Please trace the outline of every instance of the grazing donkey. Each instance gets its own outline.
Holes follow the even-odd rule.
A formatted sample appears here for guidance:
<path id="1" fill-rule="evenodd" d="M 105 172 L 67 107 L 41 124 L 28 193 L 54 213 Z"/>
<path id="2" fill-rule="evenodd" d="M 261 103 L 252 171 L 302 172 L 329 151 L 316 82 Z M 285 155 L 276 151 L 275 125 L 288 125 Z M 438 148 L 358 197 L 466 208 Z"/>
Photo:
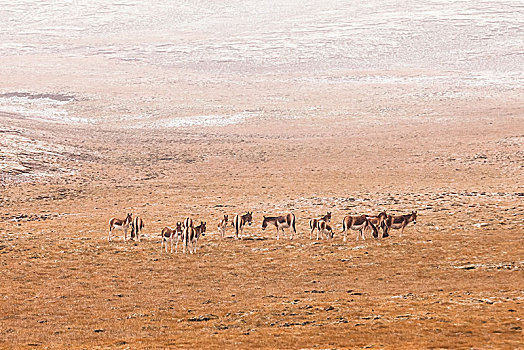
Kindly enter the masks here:
<path id="1" fill-rule="evenodd" d="M 373 231 L 373 235 L 375 238 L 378 237 L 378 231 L 376 227 L 371 223 L 365 215 L 361 215 L 359 216 L 348 216 L 344 217 L 342 225 L 343 227 L 343 232 L 344 236 L 343 241 L 346 241 L 347 230 L 350 229 L 359 231 L 356 236 L 357 242 L 359 238 L 359 232 L 362 240 L 365 240 L 364 231 L 370 226 Z"/>
<path id="2" fill-rule="evenodd" d="M 223 219 L 219 222 L 218 227 L 218 231 L 220 232 L 221 238 L 224 238 L 226 233 L 226 230 L 228 222 L 228 215 L 226 214 Z"/>
<path id="3" fill-rule="evenodd" d="M 108 240 L 111 241 L 112 239 L 111 235 L 113 230 L 118 229 L 120 229 L 124 231 L 124 241 L 128 240 L 127 239 L 127 231 L 132 221 L 132 213 L 128 213 L 125 219 L 124 220 L 112 217 L 109 222 L 109 233 Z"/>
<path id="4" fill-rule="evenodd" d="M 145 226 L 142 219 L 140 217 L 136 216 L 133 220 L 131 226 L 131 239 L 134 239 L 135 235 L 139 242 L 141 240 L 140 238 L 140 234 L 142 230 Z"/>
<path id="5" fill-rule="evenodd" d="M 288 214 L 283 216 L 273 217 L 268 217 L 264 216 L 262 226 L 262 230 L 265 230 L 268 224 L 275 225 L 277 232 L 277 240 L 279 240 L 279 233 L 281 229 L 284 235 L 284 228 L 290 228 L 290 239 L 293 239 L 293 231 L 296 235 L 296 216 L 292 213 Z"/>
<path id="6" fill-rule="evenodd" d="M 170 242 L 171 249 L 171 253 L 173 253 L 173 241 L 176 235 L 176 252 L 178 247 L 178 242 L 182 234 L 183 229 L 182 228 L 182 222 L 177 222 L 175 229 L 171 229 L 170 227 L 164 227 L 162 230 L 161 234 L 162 238 L 161 247 L 161 251 L 164 244 L 165 242 L 165 248 L 166 254 L 168 251 L 167 244 L 167 240 L 171 241 Z"/>
<path id="7" fill-rule="evenodd" d="M 366 215 L 369 221 L 376 227 L 378 232 L 379 227 L 382 231 L 382 238 L 384 238 L 388 237 L 385 226 L 385 222 L 387 218 L 387 215 L 385 211 L 382 211 L 382 212 L 375 216 Z"/>
<path id="8" fill-rule="evenodd" d="M 323 220 L 321 220 L 317 222 L 317 241 L 318 239 L 318 235 L 319 233 L 324 236 L 328 239 L 332 239 L 334 235 L 334 233 L 331 226 L 325 221 Z"/>
<path id="9" fill-rule="evenodd" d="M 241 216 L 236 214 L 233 220 L 232 225 L 235 229 L 236 239 L 237 239 L 241 238 L 241 234 L 243 234 L 243 230 L 246 223 L 250 226 L 251 226 L 252 222 L 252 212 L 247 211 L 247 213 Z"/>
<path id="10" fill-rule="evenodd" d="M 318 223 L 321 221 L 323 221 L 327 223 L 330 222 L 331 218 L 331 212 L 327 212 L 327 214 L 322 217 L 318 218 L 314 218 L 309 221 L 310 229 L 310 239 L 312 239 L 312 235 L 314 231 L 314 230 L 318 228 Z M 317 230 L 317 241 L 319 238 L 319 233 Z"/>
<path id="11" fill-rule="evenodd" d="M 405 227 L 411 222 L 416 225 L 417 211 L 412 211 L 412 214 L 398 215 L 399 216 L 392 215 L 388 215 L 384 225 L 386 230 L 385 232 L 386 236 L 387 236 L 390 229 L 401 229 L 400 236 L 402 236 Z"/>

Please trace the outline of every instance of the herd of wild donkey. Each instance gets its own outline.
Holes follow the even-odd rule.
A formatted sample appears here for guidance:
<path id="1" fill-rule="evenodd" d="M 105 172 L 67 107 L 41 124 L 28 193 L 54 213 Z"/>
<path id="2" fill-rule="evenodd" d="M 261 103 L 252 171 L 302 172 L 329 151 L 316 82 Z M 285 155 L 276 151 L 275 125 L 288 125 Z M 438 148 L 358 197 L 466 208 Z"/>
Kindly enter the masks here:
<path id="1" fill-rule="evenodd" d="M 405 227 L 411 222 L 416 225 L 417 211 L 412 211 L 411 214 L 401 215 L 389 215 L 383 212 L 375 216 L 366 215 L 354 216 L 345 216 L 342 222 L 343 241 L 346 241 L 347 229 L 356 230 L 356 239 L 365 240 L 365 231 L 371 230 L 374 238 L 379 238 L 379 229 L 382 229 L 382 238 L 389 237 L 389 229 L 401 229 L 400 235 L 401 237 Z M 164 227 L 161 233 L 161 251 L 165 244 L 165 252 L 169 251 L 167 245 L 169 240 L 173 254 L 173 242 L 176 238 L 175 251 L 178 251 L 178 241 L 182 239 L 183 253 L 186 253 L 186 249 L 192 254 L 196 252 L 199 237 L 206 233 L 206 222 L 201 220 L 200 225 L 195 226 L 191 218 L 187 218 L 182 222 L 177 222 L 176 228 Z M 144 226 L 143 220 L 137 216 L 133 218 L 131 213 L 128 213 L 125 219 L 112 218 L 109 223 L 109 242 L 113 230 L 120 229 L 124 231 L 124 241 L 127 241 L 127 231 L 131 226 L 131 240 L 135 237 L 140 241 L 140 234 Z M 284 228 L 290 228 L 290 240 L 296 232 L 296 217 L 292 212 L 286 215 L 271 217 L 263 216 L 262 230 L 266 229 L 268 225 L 276 227 L 277 241 L 281 230 L 284 235 Z M 328 224 L 331 220 L 331 211 L 319 218 L 314 218 L 309 221 L 311 239 L 315 230 L 317 230 L 316 239 L 323 238 L 332 239 L 334 235 L 333 228 Z M 240 239 L 246 224 L 251 225 L 253 220 L 253 213 L 248 211 L 245 215 L 235 215 L 231 223 L 235 230 L 235 238 Z M 229 224 L 228 214 L 218 223 L 218 231 L 223 239 Z"/>

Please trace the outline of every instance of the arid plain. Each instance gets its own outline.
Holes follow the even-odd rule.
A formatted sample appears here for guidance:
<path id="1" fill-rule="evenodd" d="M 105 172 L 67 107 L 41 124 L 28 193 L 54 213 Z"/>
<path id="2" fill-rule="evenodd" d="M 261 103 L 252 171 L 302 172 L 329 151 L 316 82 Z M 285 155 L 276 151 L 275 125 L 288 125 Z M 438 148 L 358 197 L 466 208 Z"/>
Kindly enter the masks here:
<path id="1" fill-rule="evenodd" d="M 521 73 L 511 68 L 523 62 L 522 53 L 500 59 L 507 69 L 486 77 L 460 65 L 409 64 L 410 59 L 399 55 L 400 65 L 353 66 L 352 59 L 324 57 L 320 64 L 305 51 L 284 61 L 282 52 L 267 50 L 264 60 L 237 42 L 243 61 L 211 60 L 205 44 L 211 36 L 176 34 L 202 51 L 201 60 L 167 64 L 145 49 L 135 61 L 122 52 L 123 41 L 146 43 L 168 41 L 156 32 L 141 31 L 139 37 L 89 37 L 48 39 L 66 45 L 43 50 L 39 41 L 32 50 L 0 54 L 0 267 L 0 348 L 7 348 L 468 348 L 522 348 L 524 320 L 524 92 Z M 383 210 L 396 215 L 418 210 L 417 225 L 409 225 L 401 238 L 395 229 L 389 238 L 356 242 L 354 230 L 343 243 L 340 226 L 344 215 L 375 214 Z M 160 252 L 160 230 L 190 216 L 209 225 L 195 256 Z M 145 219 L 144 240 L 124 243 L 121 231 L 111 243 L 107 239 L 109 218 L 130 212 Z M 233 227 L 228 228 L 226 240 L 218 238 L 216 226 L 222 215 L 240 213 L 254 211 L 254 224 L 246 228 L 243 240 L 233 240 Z M 261 231 L 262 216 L 289 213 L 296 214 L 298 237 L 277 239 L 274 230 Z M 333 212 L 334 240 L 309 240 L 308 219 Z M 92 40 L 103 46 L 113 39 L 115 53 L 87 54 L 77 47 L 93 48 Z M 490 56 L 488 47 L 478 55 Z"/>

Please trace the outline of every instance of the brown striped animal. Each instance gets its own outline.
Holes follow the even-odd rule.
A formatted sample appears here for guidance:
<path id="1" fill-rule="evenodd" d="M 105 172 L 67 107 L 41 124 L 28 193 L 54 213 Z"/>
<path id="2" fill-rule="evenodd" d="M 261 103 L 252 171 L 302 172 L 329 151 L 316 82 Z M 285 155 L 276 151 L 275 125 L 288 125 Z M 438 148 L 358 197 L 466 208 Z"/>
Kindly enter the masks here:
<path id="1" fill-rule="evenodd" d="M 357 230 L 356 238 L 357 242 L 359 238 L 359 233 L 362 240 L 365 240 L 364 232 L 369 226 L 372 229 L 374 237 L 378 237 L 378 231 L 376 227 L 371 223 L 365 215 L 358 216 L 348 216 L 344 217 L 342 225 L 343 229 L 344 238 L 343 239 L 344 243 L 346 240 L 347 230 L 351 229 L 353 230 Z"/>
<path id="2" fill-rule="evenodd" d="M 185 254 L 187 248 L 190 254 L 196 253 L 197 249 L 198 240 L 200 236 L 204 236 L 206 231 L 206 222 L 201 221 L 200 225 L 195 227 L 191 226 L 185 227 L 182 235 L 183 243 L 183 253 Z"/>
<path id="3" fill-rule="evenodd" d="M 138 216 L 136 216 L 133 220 L 131 226 L 131 239 L 134 239 L 136 235 L 137 240 L 140 241 L 140 235 L 142 230 L 145 226 L 142 219 Z"/>
<path id="4" fill-rule="evenodd" d="M 168 239 L 170 241 L 171 251 L 172 254 L 173 252 L 173 242 L 176 237 L 176 252 L 178 247 L 178 242 L 181 237 L 183 229 L 182 228 L 182 222 L 177 222 L 176 226 L 173 230 L 169 227 L 165 227 L 162 229 L 161 236 L 162 236 L 161 251 L 164 244 L 165 242 L 165 249 L 166 253 L 168 252 L 167 243 Z"/>
<path id="5" fill-rule="evenodd" d="M 312 235 L 315 230 L 318 226 L 318 223 L 321 221 L 330 222 L 331 218 L 331 212 L 327 212 L 327 214 L 319 218 L 316 218 L 310 219 L 309 223 L 310 227 L 310 239 L 312 239 Z M 317 241 L 319 238 L 319 233 L 317 230 Z"/>
<path id="6" fill-rule="evenodd" d="M 387 215 L 385 211 L 383 211 L 376 216 L 366 215 L 369 221 L 377 228 L 377 233 L 379 228 L 382 230 L 382 238 L 388 237 L 388 235 L 385 228 L 385 222 L 387 218 Z M 379 237 L 374 237 L 377 238 Z"/>
<path id="7" fill-rule="evenodd" d="M 292 213 L 288 214 L 283 216 L 269 217 L 264 216 L 262 226 L 262 230 L 265 230 L 268 225 L 272 225 L 276 227 L 277 233 L 277 240 L 279 240 L 279 234 L 281 229 L 284 235 L 284 228 L 290 228 L 290 239 L 293 239 L 293 231 L 296 235 L 296 216 Z"/>
<path id="8" fill-rule="evenodd" d="M 220 232 L 221 238 L 224 238 L 226 233 L 226 230 L 228 222 L 228 215 L 226 214 L 223 219 L 219 222 L 218 227 L 218 231 Z"/>
<path id="9" fill-rule="evenodd" d="M 402 236 L 405 227 L 411 222 L 416 225 L 417 211 L 412 211 L 412 214 L 398 215 L 388 215 L 385 221 L 386 236 L 388 234 L 390 229 L 401 229 L 400 236 Z"/>
<path id="10" fill-rule="evenodd" d="M 241 215 L 235 215 L 234 219 L 233 220 L 232 225 L 235 229 L 236 239 L 237 239 L 241 238 L 241 234 L 243 234 L 243 230 L 246 223 L 250 226 L 251 226 L 252 222 L 252 212 L 248 211 L 246 214 L 239 216 Z"/>
<path id="11" fill-rule="evenodd" d="M 334 237 L 334 233 L 332 227 L 325 221 L 321 220 L 317 222 L 317 241 L 319 232 L 321 236 L 325 236 L 327 240 L 328 239 L 332 239 Z"/>
<path id="12" fill-rule="evenodd" d="M 112 239 L 112 231 L 116 229 L 119 229 L 124 231 L 124 241 L 128 240 L 127 239 L 127 231 L 129 227 L 132 222 L 132 213 L 128 213 L 125 219 L 111 218 L 109 222 L 109 233 L 108 240 L 111 241 Z"/>

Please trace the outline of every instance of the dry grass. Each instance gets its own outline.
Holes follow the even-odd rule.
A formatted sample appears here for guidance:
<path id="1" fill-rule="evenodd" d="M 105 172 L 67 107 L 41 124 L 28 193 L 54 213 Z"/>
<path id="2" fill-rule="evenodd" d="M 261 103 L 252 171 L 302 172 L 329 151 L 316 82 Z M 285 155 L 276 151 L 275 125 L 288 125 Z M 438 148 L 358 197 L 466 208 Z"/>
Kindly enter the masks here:
<path id="1" fill-rule="evenodd" d="M 94 129 L 87 133 L 60 127 L 52 129 L 54 140 L 98 154 L 97 160 L 83 159 L 63 162 L 63 167 L 78 167 L 78 175 L 7 185 L 2 197 L 0 248 L 2 272 L 0 287 L 0 348 L 192 348 L 517 348 L 522 346 L 523 255 L 522 216 L 522 178 L 519 145 L 508 141 L 520 132 L 510 117 L 492 120 L 491 133 L 484 133 L 484 123 L 474 119 L 446 123 L 390 124 L 386 129 L 364 124 L 356 129 L 340 121 L 339 128 L 319 129 L 315 122 L 297 121 L 293 131 L 259 123 L 216 130 L 165 135 L 144 132 L 130 143 L 131 131 L 116 134 Z M 353 231 L 348 242 L 341 242 L 340 223 L 344 214 L 377 212 L 382 209 L 397 212 L 419 209 L 418 226 L 409 226 L 402 238 L 396 230 L 390 238 L 355 243 Z M 207 221 L 211 232 L 202 239 L 198 255 L 160 253 L 159 231 L 188 215 Z M 122 242 L 122 235 L 107 243 L 107 220 L 129 211 L 144 217 L 146 238 L 140 243 Z M 246 238 L 238 242 L 230 237 L 222 241 L 213 233 L 223 213 L 232 214 L 253 209 L 255 224 L 246 230 Z M 276 241 L 274 231 L 260 231 L 262 215 L 291 211 L 298 216 L 299 239 Z M 336 235 L 333 241 L 309 241 L 308 218 L 333 210 Z M 52 131 L 40 126 L 43 137 Z M 241 129 L 243 143 L 237 140 Z"/>

